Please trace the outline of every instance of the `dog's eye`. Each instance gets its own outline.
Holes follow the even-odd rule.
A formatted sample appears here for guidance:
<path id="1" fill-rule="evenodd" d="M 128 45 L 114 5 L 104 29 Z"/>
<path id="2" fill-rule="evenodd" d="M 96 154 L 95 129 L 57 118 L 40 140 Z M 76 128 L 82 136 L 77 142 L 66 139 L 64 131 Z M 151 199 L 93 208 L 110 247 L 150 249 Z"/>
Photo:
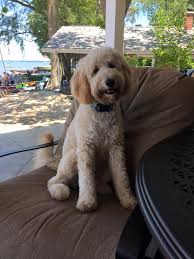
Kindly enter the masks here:
<path id="1" fill-rule="evenodd" d="M 99 68 L 95 67 L 95 68 L 92 73 L 94 76 L 99 70 Z"/>
<path id="2" fill-rule="evenodd" d="M 115 65 L 113 63 L 109 62 L 108 63 L 108 67 L 111 68 L 115 68 Z"/>

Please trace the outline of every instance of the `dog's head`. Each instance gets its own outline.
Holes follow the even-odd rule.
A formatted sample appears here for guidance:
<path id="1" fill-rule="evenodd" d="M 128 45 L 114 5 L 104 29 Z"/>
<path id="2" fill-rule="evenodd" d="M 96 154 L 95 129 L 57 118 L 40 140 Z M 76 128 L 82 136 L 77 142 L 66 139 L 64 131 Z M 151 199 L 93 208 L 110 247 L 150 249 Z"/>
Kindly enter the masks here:
<path id="1" fill-rule="evenodd" d="M 78 67 L 74 73 L 71 80 L 71 90 L 73 95 L 80 103 L 89 104 L 96 102 L 104 104 L 112 104 L 116 102 L 123 96 L 127 93 L 130 87 L 130 73 L 129 69 L 127 65 L 123 59 L 117 52 L 110 48 L 99 48 L 92 51 L 86 56 L 79 61 Z"/>

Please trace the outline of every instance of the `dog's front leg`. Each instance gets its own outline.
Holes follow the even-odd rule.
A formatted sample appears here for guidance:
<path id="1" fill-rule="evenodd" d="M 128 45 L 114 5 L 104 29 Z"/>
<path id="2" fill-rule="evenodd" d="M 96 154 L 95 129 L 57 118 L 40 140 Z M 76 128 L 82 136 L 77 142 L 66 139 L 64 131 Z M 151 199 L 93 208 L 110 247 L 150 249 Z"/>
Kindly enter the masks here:
<path id="1" fill-rule="evenodd" d="M 96 182 L 95 184 L 95 150 L 93 147 L 86 145 L 80 145 L 81 147 L 77 149 L 78 168 L 79 186 L 79 198 L 77 203 L 76 208 L 83 212 L 90 211 L 96 209 L 97 205 Z"/>
<path id="2" fill-rule="evenodd" d="M 73 149 L 66 150 L 66 152 L 60 161 L 57 172 L 57 175 L 52 177 L 48 182 L 47 186 L 50 193 L 53 199 L 60 200 L 67 200 L 70 194 L 70 189 L 68 186 L 69 183 L 76 174 L 76 167 L 77 163 L 76 158 L 76 154 L 75 149 L 71 148 Z"/>
<path id="3" fill-rule="evenodd" d="M 124 151 L 123 146 L 119 145 L 114 145 L 110 150 L 110 164 L 115 190 L 122 206 L 126 208 L 134 208 L 136 204 L 136 200 L 132 193 L 131 188 L 129 184 L 129 181 L 126 168 L 126 164 Z"/>

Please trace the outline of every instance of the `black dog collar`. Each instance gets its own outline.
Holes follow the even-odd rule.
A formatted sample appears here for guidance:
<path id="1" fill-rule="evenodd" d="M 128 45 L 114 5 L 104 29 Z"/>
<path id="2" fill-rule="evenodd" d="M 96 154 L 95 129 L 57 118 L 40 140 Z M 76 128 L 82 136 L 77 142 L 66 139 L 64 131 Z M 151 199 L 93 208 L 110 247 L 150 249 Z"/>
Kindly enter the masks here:
<path id="1" fill-rule="evenodd" d="M 96 104 L 91 104 L 92 109 L 98 112 L 110 112 L 114 110 L 114 105 L 113 104 L 107 105 L 98 103 Z"/>

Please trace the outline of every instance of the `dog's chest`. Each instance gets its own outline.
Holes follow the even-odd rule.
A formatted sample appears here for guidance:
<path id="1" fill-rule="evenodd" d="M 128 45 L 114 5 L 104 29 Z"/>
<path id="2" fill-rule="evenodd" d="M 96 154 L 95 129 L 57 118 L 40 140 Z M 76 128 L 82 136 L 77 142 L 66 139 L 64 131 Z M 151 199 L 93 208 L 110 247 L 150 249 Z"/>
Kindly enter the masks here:
<path id="1" fill-rule="evenodd" d="M 81 106 L 77 114 L 75 122 L 75 126 L 76 136 L 77 142 L 83 142 L 88 145 L 94 145 L 103 149 L 107 146 L 113 145 L 117 143 L 122 140 L 123 136 L 123 129 L 122 120 L 119 108 L 113 111 L 109 112 L 95 112 L 90 108 L 86 106 Z"/>
<path id="2" fill-rule="evenodd" d="M 96 126 L 95 139 L 96 144 L 101 146 L 105 146 L 113 144 L 119 140 L 121 134 L 120 129 L 118 126 L 119 125 L 106 124 L 108 125 L 104 125 L 104 127 L 99 126 Z"/>
<path id="3" fill-rule="evenodd" d="M 88 128 L 88 134 L 90 137 L 90 141 L 98 146 L 104 147 L 107 146 L 114 144 L 115 144 L 121 139 L 122 135 L 122 127 L 120 122 L 116 116 L 112 116 L 108 114 L 106 115 L 108 116 L 101 116 L 101 119 L 97 118 L 99 119 L 93 121 Z"/>

